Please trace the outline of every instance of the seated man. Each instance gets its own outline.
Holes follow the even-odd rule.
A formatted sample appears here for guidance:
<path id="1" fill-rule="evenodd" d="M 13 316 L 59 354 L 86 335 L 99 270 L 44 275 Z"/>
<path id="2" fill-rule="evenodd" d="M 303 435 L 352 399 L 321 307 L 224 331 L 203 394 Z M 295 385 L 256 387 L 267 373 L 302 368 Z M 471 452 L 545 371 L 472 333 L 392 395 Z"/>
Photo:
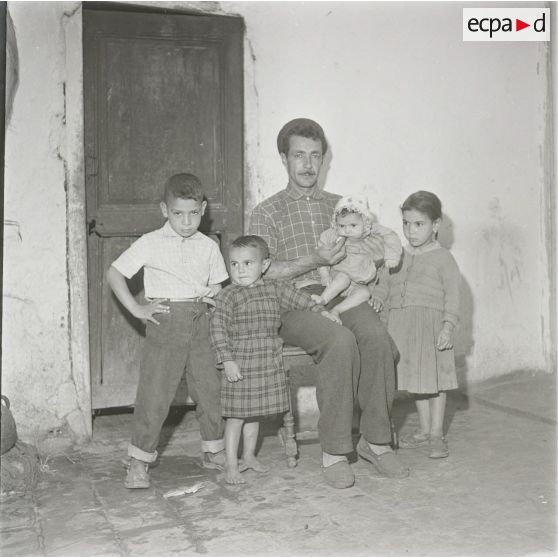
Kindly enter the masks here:
<path id="1" fill-rule="evenodd" d="M 320 315 L 298 311 L 283 312 L 280 334 L 285 343 L 301 347 L 313 357 L 318 369 L 316 392 L 320 416 L 318 427 L 323 456 L 322 470 L 327 483 L 336 488 L 347 488 L 354 484 L 355 478 L 345 455 L 353 451 L 352 435 L 353 397 L 355 393 L 362 412 L 360 426 L 361 438 L 357 446 L 358 455 L 370 462 L 385 476 L 400 478 L 409 475 L 409 470 L 400 463 L 391 448 L 390 414 L 395 389 L 394 344 L 370 304 L 363 303 L 341 314 L 342 326 Z M 288 186 L 256 206 L 251 217 L 250 234 L 261 236 L 269 245 L 272 262 L 266 274 L 266 278 L 292 281 L 296 287 L 319 296 L 324 288 L 320 283 L 318 267 L 337 264 L 346 254 L 343 240 L 333 245 L 319 244 L 319 235 L 330 226 L 333 210 L 341 196 L 320 190 L 317 181 L 328 145 L 321 126 L 312 120 L 296 119 L 287 123 L 280 131 L 277 140 L 278 150 L 288 175 Z M 328 305 L 328 309 L 338 304 L 341 298 L 335 297 Z"/>

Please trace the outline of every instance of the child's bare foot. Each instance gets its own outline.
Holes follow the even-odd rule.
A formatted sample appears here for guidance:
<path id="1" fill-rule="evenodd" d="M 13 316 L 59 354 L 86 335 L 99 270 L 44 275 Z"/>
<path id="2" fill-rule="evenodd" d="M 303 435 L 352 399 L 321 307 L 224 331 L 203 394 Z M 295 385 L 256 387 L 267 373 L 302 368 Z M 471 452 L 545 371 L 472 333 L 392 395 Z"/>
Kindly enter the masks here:
<path id="1" fill-rule="evenodd" d="M 329 311 L 325 310 L 320 313 L 320 314 L 330 320 L 337 324 L 342 325 L 341 319 L 340 319 L 338 315 L 334 314 Z"/>
<path id="2" fill-rule="evenodd" d="M 340 313 L 335 309 L 337 308 L 332 308 L 334 309 L 329 310 L 330 315 L 332 315 L 334 319 L 337 323 L 342 324 L 342 321 L 340 317 Z"/>
<path id="3" fill-rule="evenodd" d="M 326 302 L 322 296 L 314 294 L 311 295 L 312 300 L 318 304 L 323 305 L 327 304 L 326 303 Z"/>
<path id="4" fill-rule="evenodd" d="M 232 466 L 226 465 L 224 475 L 226 484 L 245 484 L 246 481 L 243 479 L 239 470 L 238 464 Z"/>
<path id="5" fill-rule="evenodd" d="M 249 456 L 243 458 L 242 462 L 242 466 L 246 469 L 251 469 L 259 473 L 265 473 L 269 472 L 269 468 L 257 460 L 255 456 Z"/>

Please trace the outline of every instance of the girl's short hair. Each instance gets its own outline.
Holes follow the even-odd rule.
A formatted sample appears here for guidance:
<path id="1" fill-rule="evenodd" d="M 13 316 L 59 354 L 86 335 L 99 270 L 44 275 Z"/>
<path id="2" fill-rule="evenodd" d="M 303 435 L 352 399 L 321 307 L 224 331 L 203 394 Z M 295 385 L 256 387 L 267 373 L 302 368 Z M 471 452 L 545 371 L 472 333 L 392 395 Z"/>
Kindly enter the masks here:
<path id="1" fill-rule="evenodd" d="M 170 198 L 181 199 L 191 199 L 201 203 L 204 199 L 204 194 L 200 180 L 195 175 L 188 173 L 179 173 L 170 177 L 165 184 L 164 201 L 168 202 Z"/>
<path id="2" fill-rule="evenodd" d="M 241 248 L 252 247 L 258 249 L 263 259 L 268 259 L 270 256 L 269 252 L 269 248 L 266 242 L 262 237 L 255 235 L 245 235 L 237 238 L 231 243 L 230 248 Z"/>
<path id="3" fill-rule="evenodd" d="M 290 144 L 290 136 L 299 136 L 320 141 L 322 148 L 322 155 L 326 154 L 328 146 L 323 129 L 318 123 L 313 120 L 304 118 L 298 118 L 290 121 L 285 124 L 280 131 L 277 138 L 277 146 L 280 154 L 288 155 Z"/>
<path id="4" fill-rule="evenodd" d="M 401 207 L 401 211 L 415 210 L 428 216 L 433 221 L 442 218 L 442 205 L 440 199 L 433 193 L 421 190 L 414 193 L 407 197 L 407 198 L 403 203 Z"/>

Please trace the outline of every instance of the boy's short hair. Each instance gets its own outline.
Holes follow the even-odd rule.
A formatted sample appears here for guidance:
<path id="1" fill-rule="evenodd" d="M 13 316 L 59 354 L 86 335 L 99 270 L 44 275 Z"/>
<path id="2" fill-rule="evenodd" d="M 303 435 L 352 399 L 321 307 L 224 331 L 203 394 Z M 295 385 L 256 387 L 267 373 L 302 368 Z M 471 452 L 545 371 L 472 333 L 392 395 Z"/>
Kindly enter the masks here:
<path id="1" fill-rule="evenodd" d="M 328 146 L 323 129 L 318 123 L 313 120 L 304 118 L 297 118 L 286 123 L 281 129 L 277 138 L 277 145 L 279 153 L 287 155 L 289 150 L 291 136 L 298 136 L 321 141 L 322 149 L 322 155 L 326 154 Z"/>
<path id="2" fill-rule="evenodd" d="M 255 235 L 245 235 L 237 238 L 231 243 L 230 248 L 243 248 L 250 247 L 257 248 L 262 256 L 263 259 L 268 259 L 270 256 L 269 252 L 269 248 L 266 242 L 262 237 Z"/>
<path id="3" fill-rule="evenodd" d="M 200 180 L 195 175 L 188 173 L 179 173 L 170 177 L 165 184 L 164 199 L 166 204 L 170 198 L 191 199 L 199 202 L 200 204 L 204 199 L 204 194 Z"/>

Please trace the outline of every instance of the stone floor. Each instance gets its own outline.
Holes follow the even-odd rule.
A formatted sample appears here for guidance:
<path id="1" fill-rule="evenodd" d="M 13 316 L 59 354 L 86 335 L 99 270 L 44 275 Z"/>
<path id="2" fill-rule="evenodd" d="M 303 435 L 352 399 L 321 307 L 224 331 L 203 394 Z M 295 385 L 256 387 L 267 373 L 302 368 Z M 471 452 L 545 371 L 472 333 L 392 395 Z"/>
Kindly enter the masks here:
<path id="1" fill-rule="evenodd" d="M 226 486 L 218 473 L 200 468 L 199 439 L 192 413 L 174 412 L 164 433 L 163 457 L 152 472 L 153 488 L 143 491 L 129 491 L 122 486 L 129 414 L 99 415 L 94 422 L 95 438 L 89 446 L 42 455 L 42 477 L 34 493 L 3 496 L 0 502 L 0 554 L 4 556 L 476 556 L 555 556 L 556 552 L 556 408 L 555 376 L 520 373 L 480 386 L 473 394 L 453 393 L 447 415 L 450 458 L 431 461 L 423 451 L 399 450 L 400 459 L 411 467 L 411 477 L 398 481 L 378 477 L 371 465 L 359 460 L 352 463 L 357 482 L 352 489 L 336 490 L 325 485 L 320 474 L 320 449 L 315 440 L 301 441 L 298 467 L 288 470 L 278 439 L 268 427 L 259 455 L 272 468 L 268 475 L 245 472 L 247 485 Z M 414 429 L 417 419 L 412 403 L 405 397 L 396 399 L 395 421 L 403 432 Z M 167 491 L 191 487 L 202 481 L 200 491 L 165 498 Z"/>

